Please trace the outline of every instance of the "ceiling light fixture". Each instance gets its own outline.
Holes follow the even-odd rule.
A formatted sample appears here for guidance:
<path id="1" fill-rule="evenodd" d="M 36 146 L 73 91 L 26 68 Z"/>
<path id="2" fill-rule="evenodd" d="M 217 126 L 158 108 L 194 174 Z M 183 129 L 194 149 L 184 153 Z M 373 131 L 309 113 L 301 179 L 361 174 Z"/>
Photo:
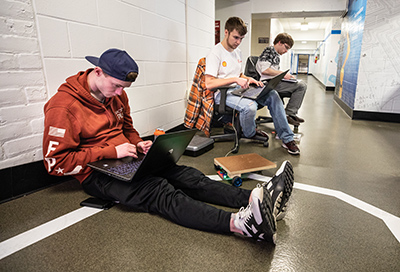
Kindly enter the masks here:
<path id="1" fill-rule="evenodd" d="M 308 28 L 308 23 L 301 23 L 301 29 L 300 27 L 301 31 L 306 31 L 310 28 Z"/>
<path id="2" fill-rule="evenodd" d="M 307 31 L 309 29 L 308 24 L 305 20 L 307 18 L 304 18 L 304 22 L 302 24 L 301 22 L 300 30 L 303 31 Z"/>

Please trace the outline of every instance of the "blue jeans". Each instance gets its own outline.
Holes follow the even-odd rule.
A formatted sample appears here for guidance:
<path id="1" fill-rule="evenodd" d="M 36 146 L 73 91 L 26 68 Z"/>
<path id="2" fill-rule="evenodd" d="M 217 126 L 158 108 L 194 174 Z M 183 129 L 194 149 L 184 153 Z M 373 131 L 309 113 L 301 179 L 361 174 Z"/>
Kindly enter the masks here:
<path id="1" fill-rule="evenodd" d="M 230 94 L 233 91 L 241 86 L 236 86 L 238 87 L 230 88 L 227 93 L 226 105 L 238 111 L 239 113 L 239 118 L 243 133 L 245 137 L 250 138 L 254 136 L 256 132 L 256 126 L 255 119 L 258 108 L 258 103 L 263 106 L 267 106 L 271 114 L 276 131 L 281 140 L 285 143 L 287 143 L 294 140 L 294 135 L 288 124 L 284 106 L 280 97 L 275 90 L 270 91 L 262 100 L 257 102 L 253 100 Z M 216 103 L 219 103 L 220 97 L 219 93 L 215 98 Z"/>

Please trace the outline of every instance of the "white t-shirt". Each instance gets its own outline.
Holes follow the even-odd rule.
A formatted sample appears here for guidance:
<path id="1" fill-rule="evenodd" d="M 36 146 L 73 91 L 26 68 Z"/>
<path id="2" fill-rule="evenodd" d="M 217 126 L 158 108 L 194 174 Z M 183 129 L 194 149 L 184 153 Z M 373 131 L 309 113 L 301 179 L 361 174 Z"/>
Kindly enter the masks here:
<path id="1" fill-rule="evenodd" d="M 226 50 L 221 43 L 219 43 L 213 47 L 209 54 L 206 57 L 206 67 L 205 74 L 213 76 L 217 78 L 224 78 L 239 77 L 241 73 L 242 69 L 242 58 L 240 49 L 235 49 L 232 53 Z M 231 85 L 232 87 L 236 85 L 236 83 Z"/>

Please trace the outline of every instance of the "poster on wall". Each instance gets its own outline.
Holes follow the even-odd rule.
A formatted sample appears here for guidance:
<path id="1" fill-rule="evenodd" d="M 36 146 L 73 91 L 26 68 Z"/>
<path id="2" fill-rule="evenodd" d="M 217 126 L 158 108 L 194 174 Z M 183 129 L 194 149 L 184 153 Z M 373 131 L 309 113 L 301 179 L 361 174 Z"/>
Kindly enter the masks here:
<path id="1" fill-rule="evenodd" d="M 215 22 L 215 44 L 218 44 L 220 41 L 220 22 L 221 21 L 217 20 Z"/>
<path id="2" fill-rule="evenodd" d="M 349 5 L 348 12 L 342 24 L 341 36 L 338 60 L 338 66 L 336 80 L 335 95 L 348 105 L 352 109 L 354 109 L 354 104 L 358 75 L 361 51 L 367 1 L 368 0 L 349 0 Z"/>

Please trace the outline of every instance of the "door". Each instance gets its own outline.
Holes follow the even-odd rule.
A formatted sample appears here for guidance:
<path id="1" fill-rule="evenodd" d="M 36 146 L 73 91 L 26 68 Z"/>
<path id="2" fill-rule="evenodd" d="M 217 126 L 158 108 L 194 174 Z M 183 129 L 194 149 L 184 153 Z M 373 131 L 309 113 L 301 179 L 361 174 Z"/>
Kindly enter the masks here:
<path id="1" fill-rule="evenodd" d="M 297 68 L 298 74 L 308 74 L 309 68 L 309 54 L 299 54 L 298 57 L 298 66 Z"/>

